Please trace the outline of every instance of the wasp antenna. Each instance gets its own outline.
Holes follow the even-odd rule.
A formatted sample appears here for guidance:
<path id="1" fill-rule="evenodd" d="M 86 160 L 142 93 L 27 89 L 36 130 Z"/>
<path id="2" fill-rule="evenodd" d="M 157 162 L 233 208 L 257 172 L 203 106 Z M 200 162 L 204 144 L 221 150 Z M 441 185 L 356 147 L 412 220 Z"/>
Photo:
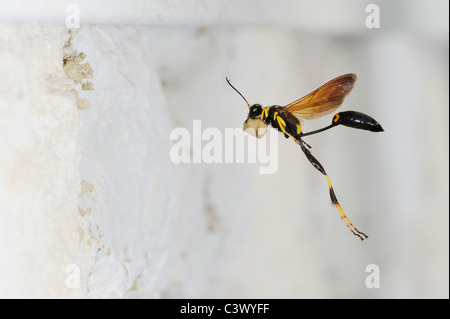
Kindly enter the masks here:
<path id="1" fill-rule="evenodd" d="M 250 105 L 243 95 L 233 86 L 227 76 L 226 79 L 226 80 L 229 85 L 242 97 L 247 104 L 250 109 Z"/>

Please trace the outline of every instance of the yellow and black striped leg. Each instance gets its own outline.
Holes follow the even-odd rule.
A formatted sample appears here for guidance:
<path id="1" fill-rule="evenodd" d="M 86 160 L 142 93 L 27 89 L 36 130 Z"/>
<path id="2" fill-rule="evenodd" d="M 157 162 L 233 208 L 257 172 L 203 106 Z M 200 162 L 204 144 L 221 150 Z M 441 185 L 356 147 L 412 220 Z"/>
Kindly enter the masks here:
<path id="1" fill-rule="evenodd" d="M 284 120 L 280 117 L 275 115 L 274 120 L 277 120 L 279 126 L 282 132 L 294 140 L 299 145 L 306 156 L 313 166 L 323 174 L 327 179 L 329 190 L 332 203 L 337 209 L 339 213 L 341 218 L 349 229 L 354 235 L 358 237 L 362 240 L 369 238 L 365 233 L 361 232 L 353 225 L 344 212 L 341 206 L 338 201 L 333 188 L 329 177 L 325 170 L 318 160 L 311 154 L 310 150 L 305 147 L 306 143 L 300 138 L 296 138 L 287 132 L 285 128 L 286 124 Z"/>
<path id="2" fill-rule="evenodd" d="M 339 213 L 341 218 L 353 234 L 363 240 L 369 237 L 365 233 L 361 232 L 353 225 L 344 212 L 341 206 L 338 201 L 333 188 L 329 177 L 322 165 L 318 161 L 310 152 L 308 149 L 303 146 L 303 141 L 300 139 L 298 142 L 306 156 L 315 168 L 319 170 L 322 174 L 326 176 L 328 184 L 331 199 L 332 203 L 337 209 Z"/>
<path id="3" fill-rule="evenodd" d="M 353 225 L 344 212 L 336 197 L 329 177 L 326 173 L 325 175 L 327 179 L 328 185 L 333 206 L 335 206 L 337 209 L 339 213 L 341 218 L 344 222 L 346 225 L 354 235 L 359 237 L 362 240 L 369 238 L 366 234 L 360 231 Z"/>

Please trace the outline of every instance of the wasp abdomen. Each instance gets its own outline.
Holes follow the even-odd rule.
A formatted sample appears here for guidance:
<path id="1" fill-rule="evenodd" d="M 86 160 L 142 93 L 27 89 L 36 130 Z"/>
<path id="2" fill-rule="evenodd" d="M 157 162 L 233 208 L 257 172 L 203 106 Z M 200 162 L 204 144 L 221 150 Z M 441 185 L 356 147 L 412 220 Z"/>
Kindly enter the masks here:
<path id="1" fill-rule="evenodd" d="M 339 124 L 350 127 L 360 129 L 376 132 L 384 131 L 380 124 L 374 119 L 366 114 L 354 111 L 346 111 L 344 112 L 340 112 L 335 115 L 333 119 L 333 125 L 339 125 Z"/>

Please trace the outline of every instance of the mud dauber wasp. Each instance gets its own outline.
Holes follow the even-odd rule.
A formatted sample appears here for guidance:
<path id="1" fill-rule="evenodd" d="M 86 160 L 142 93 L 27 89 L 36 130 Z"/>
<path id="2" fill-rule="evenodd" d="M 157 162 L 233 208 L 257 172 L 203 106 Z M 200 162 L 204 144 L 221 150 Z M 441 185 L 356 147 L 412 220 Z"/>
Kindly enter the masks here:
<path id="1" fill-rule="evenodd" d="M 340 112 L 335 114 L 330 125 L 317 130 L 305 133 L 302 130 L 302 120 L 306 120 L 315 119 L 330 114 L 340 106 L 346 96 L 352 89 L 357 78 L 355 74 L 345 74 L 334 79 L 328 82 L 309 94 L 285 106 L 280 106 L 276 105 L 263 107 L 259 104 L 250 105 L 243 95 L 231 84 L 229 78 L 226 79 L 229 85 L 244 99 L 248 106 L 249 110 L 248 118 L 244 123 L 243 129 L 258 138 L 263 136 L 270 125 L 284 134 L 286 138 L 291 138 L 299 145 L 306 156 L 313 166 L 323 174 L 327 179 L 330 196 L 332 204 L 336 207 L 343 221 L 353 234 L 363 240 L 369 237 L 366 234 L 358 230 L 347 217 L 338 201 L 334 191 L 329 177 L 324 168 L 320 163 L 311 153 L 309 149 L 312 148 L 301 138 L 311 135 L 319 133 L 338 125 L 342 125 L 354 128 L 377 132 L 384 131 L 379 123 L 371 117 L 365 114 L 354 111 L 350 111 Z"/>

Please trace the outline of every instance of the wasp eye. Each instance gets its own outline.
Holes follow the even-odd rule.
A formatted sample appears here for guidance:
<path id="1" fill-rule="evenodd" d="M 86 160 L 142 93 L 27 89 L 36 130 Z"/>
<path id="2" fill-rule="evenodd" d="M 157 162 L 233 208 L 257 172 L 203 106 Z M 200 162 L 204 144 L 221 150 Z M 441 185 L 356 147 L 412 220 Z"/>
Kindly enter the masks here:
<path id="1" fill-rule="evenodd" d="M 249 117 L 253 118 L 258 117 L 261 115 L 262 110 L 262 106 L 258 104 L 255 104 L 251 106 L 249 113 Z"/>

